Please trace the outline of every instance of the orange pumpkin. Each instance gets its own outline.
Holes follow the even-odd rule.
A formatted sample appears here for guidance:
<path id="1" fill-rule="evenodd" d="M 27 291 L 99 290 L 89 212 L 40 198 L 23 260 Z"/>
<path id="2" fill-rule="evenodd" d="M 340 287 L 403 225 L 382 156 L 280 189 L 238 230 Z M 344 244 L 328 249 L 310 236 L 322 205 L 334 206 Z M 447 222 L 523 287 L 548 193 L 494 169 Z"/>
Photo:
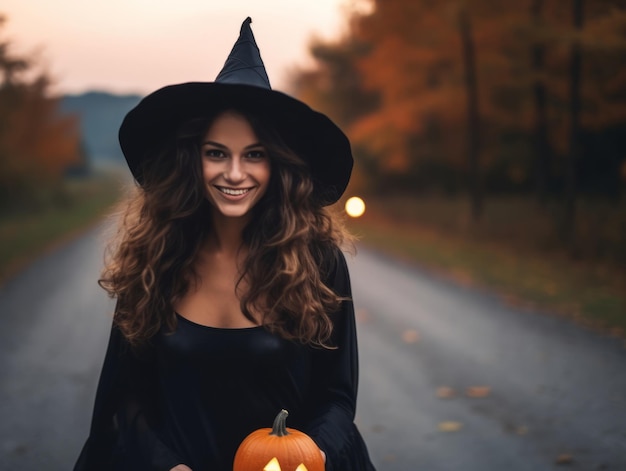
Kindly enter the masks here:
<path id="1" fill-rule="evenodd" d="M 248 435 L 239 446 L 234 459 L 233 471 L 324 471 L 325 467 L 323 458 L 319 448 L 309 436 L 302 432 L 286 427 L 287 410 L 282 409 L 276 417 L 272 428 L 263 428 L 255 431 Z"/>

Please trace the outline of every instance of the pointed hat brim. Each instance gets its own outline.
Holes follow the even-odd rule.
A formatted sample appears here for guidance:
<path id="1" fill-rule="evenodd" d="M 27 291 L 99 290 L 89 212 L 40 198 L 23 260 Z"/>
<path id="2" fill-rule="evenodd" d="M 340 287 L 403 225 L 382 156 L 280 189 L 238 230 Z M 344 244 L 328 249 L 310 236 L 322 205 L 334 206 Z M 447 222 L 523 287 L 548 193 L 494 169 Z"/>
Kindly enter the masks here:
<path id="1" fill-rule="evenodd" d="M 190 119 L 214 116 L 217 111 L 231 108 L 249 111 L 272 122 L 289 147 L 308 163 L 313 180 L 315 197 L 325 205 L 334 203 L 341 197 L 349 181 L 353 165 L 353 159 L 349 140 L 337 125 L 325 115 L 312 109 L 301 101 L 284 93 L 269 88 L 269 79 L 266 86 L 254 58 L 252 66 L 258 69 L 253 73 L 257 78 L 244 78 L 243 83 L 238 73 L 224 75 L 239 43 L 243 40 L 249 42 L 245 20 L 240 37 L 216 82 L 191 82 L 167 86 L 148 95 L 134 108 L 125 117 L 119 131 L 119 138 L 122 150 L 132 173 L 139 184 L 143 182 L 142 168 L 151 157 L 153 151 L 163 144 L 172 140 L 181 124 Z M 252 35 L 252 46 L 257 46 Z"/>

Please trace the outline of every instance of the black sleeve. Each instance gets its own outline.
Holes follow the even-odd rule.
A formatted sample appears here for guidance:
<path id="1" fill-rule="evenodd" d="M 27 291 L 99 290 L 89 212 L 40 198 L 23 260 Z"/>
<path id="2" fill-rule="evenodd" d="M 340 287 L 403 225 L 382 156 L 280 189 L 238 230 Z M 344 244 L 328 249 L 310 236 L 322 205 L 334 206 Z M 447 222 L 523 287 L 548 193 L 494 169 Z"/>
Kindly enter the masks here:
<path id="1" fill-rule="evenodd" d="M 314 354 L 313 379 L 315 391 L 313 419 L 307 426 L 305 432 L 310 435 L 327 456 L 326 470 L 330 471 L 334 470 L 351 471 L 364 471 L 372 469 L 366 447 L 354 423 L 358 383 L 358 353 L 355 317 L 348 270 L 344 254 L 338 251 L 336 267 L 329 286 L 339 295 L 349 299 L 342 302 L 340 310 L 332 315 L 334 326 L 332 343 L 336 348 L 331 350 L 321 349 Z"/>
<path id="2" fill-rule="evenodd" d="M 154 361 L 147 351 L 140 355 L 132 349 L 119 329 L 113 325 L 97 389 L 89 436 L 74 467 L 74 471 L 95 471 L 117 469 L 121 462 L 144 463 L 143 467 L 139 468 L 168 471 L 182 461 L 161 442 L 150 426 L 148 410 L 152 406 L 141 399 L 154 396 L 156 379 L 154 372 Z"/>

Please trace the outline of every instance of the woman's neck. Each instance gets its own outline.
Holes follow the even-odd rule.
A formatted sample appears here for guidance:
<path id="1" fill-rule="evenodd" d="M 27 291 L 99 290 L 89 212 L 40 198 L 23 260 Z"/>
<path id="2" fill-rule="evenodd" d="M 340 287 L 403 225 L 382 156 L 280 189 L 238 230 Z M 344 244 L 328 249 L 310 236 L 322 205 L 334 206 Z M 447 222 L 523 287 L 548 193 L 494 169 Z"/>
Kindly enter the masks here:
<path id="1" fill-rule="evenodd" d="M 238 218 L 224 217 L 223 215 L 213 213 L 212 233 L 207 242 L 207 249 L 218 254 L 235 256 L 239 253 L 243 243 L 243 231 L 250 218 L 244 217 Z"/>

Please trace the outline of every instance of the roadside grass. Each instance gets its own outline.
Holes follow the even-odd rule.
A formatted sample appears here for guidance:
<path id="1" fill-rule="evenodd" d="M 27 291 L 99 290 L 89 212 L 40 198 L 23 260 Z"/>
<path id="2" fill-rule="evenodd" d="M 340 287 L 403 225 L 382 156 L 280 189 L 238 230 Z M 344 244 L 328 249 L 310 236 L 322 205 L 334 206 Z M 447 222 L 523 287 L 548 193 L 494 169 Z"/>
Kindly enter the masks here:
<path id="1" fill-rule="evenodd" d="M 117 200 L 121 193 L 120 179 L 113 174 L 99 174 L 91 177 L 64 182 L 62 201 L 31 211 L 14 212 L 10 214 L 0 215 L 0 284 L 29 262 L 46 251 L 90 226 L 101 219 Z"/>
<path id="2" fill-rule="evenodd" d="M 550 224 L 550 211 L 537 215 L 531 203 L 514 200 L 487 203 L 483 220 L 479 225 L 469 224 L 468 209 L 462 201 L 441 199 L 427 200 L 370 200 L 364 217 L 348 221 L 348 226 L 364 244 L 410 261 L 454 282 L 498 293 L 507 302 L 514 305 L 566 316 L 591 328 L 598 329 L 616 336 L 624 336 L 626 332 L 626 267 L 616 260 L 624 254 L 618 240 L 625 235 L 615 228 L 626 223 L 624 208 L 603 209 L 599 211 L 590 204 L 588 215 L 582 210 L 578 226 L 586 230 L 578 233 L 573 255 L 558 244 Z M 593 232 L 593 222 L 601 220 L 613 227 L 600 226 Z M 613 257 L 608 249 L 618 251 Z"/>

